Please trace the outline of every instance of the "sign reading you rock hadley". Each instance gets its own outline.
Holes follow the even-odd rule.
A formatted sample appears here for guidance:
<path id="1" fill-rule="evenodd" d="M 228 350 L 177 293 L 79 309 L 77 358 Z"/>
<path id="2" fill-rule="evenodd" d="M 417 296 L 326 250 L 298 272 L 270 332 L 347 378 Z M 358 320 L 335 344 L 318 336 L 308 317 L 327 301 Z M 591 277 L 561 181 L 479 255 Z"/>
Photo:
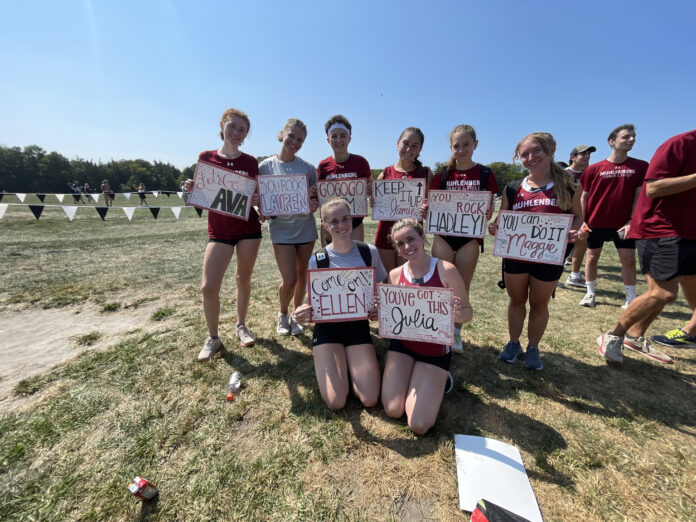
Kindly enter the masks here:
<path id="1" fill-rule="evenodd" d="M 418 341 L 447 345 L 452 345 L 454 341 L 454 316 L 452 312 L 452 304 L 454 293 L 452 288 L 409 286 L 378 284 L 379 312 L 379 337 Z"/>
<path id="2" fill-rule="evenodd" d="M 501 211 L 494 243 L 493 256 L 541 263 L 560 265 L 564 263 L 568 234 L 573 218 L 572 214 L 553 214 L 512 211 Z"/>
<path id="3" fill-rule="evenodd" d="M 376 270 L 373 266 L 364 268 L 348 268 L 318 269 L 308 270 L 308 298 L 313 310 L 313 323 L 327 322 L 367 319 L 373 304 Z"/>
<path id="4" fill-rule="evenodd" d="M 260 209 L 262 214 L 267 217 L 310 213 L 310 200 L 307 174 L 291 174 L 289 175 L 260 175 L 258 179 L 260 200 Z"/>
<path id="5" fill-rule="evenodd" d="M 431 190 L 428 195 L 428 211 L 426 232 L 434 234 L 464 237 L 483 238 L 485 234 L 486 224 L 486 214 L 490 205 L 491 193 L 486 191 L 438 190 Z"/>
<path id="6" fill-rule="evenodd" d="M 376 180 L 373 184 L 373 195 L 374 205 L 372 209 L 372 219 L 394 221 L 409 217 L 420 218 L 420 207 L 424 196 L 426 185 L 426 179 L 392 179 L 388 180 Z"/>
<path id="7" fill-rule="evenodd" d="M 351 207 L 350 215 L 356 217 L 362 217 L 367 216 L 367 180 L 363 178 L 358 179 L 332 180 L 323 180 L 317 182 L 317 194 L 320 207 L 324 202 L 336 197 L 342 198 L 348 202 Z"/>
<path id="8" fill-rule="evenodd" d="M 188 205 L 209 210 L 248 221 L 251 205 L 251 199 L 257 187 L 256 180 L 238 172 L 210 164 L 202 161 L 198 161 L 193 178 L 193 190 L 188 198 Z"/>

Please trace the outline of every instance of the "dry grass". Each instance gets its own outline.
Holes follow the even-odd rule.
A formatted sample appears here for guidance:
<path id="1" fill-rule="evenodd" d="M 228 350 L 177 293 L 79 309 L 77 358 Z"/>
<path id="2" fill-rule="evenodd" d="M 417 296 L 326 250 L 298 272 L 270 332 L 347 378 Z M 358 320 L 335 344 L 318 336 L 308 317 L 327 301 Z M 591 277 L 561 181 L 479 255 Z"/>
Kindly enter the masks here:
<path id="1" fill-rule="evenodd" d="M 234 271 L 229 270 L 223 287 L 221 335 L 228 348 L 213 364 L 197 364 L 195 357 L 206 334 L 198 291 L 202 253 L 206 241 L 205 222 L 190 212 L 177 221 L 170 215 L 100 220 L 96 214 L 69 223 L 60 209 L 36 222 L 27 209 L 12 207 L 0 223 L 1 259 L 5 269 L 0 276 L 0 309 L 78 307 L 87 302 L 114 309 L 114 315 L 156 299 L 158 310 L 147 322 L 155 328 L 126 328 L 122 341 L 104 350 L 88 352 L 46 374 L 24 381 L 15 391 L 41 398 L 30 408 L 0 417 L 0 476 L 4 484 L 0 506 L 1 519 L 231 519 L 274 520 L 301 519 L 460 520 L 453 449 L 453 433 L 486 435 L 518 445 L 546 520 L 624 520 L 696 519 L 696 444 L 695 376 L 696 350 L 667 350 L 677 361 L 668 367 L 629 355 L 623 371 L 607 367 L 597 353 L 594 338 L 617 320 L 623 299 L 616 254 L 607 248 L 600 268 L 599 306 L 591 311 L 577 306 L 581 293 L 560 289 L 551 305 L 551 319 L 542 347 L 545 369 L 539 374 L 496 361 L 506 337 L 506 295 L 495 286 L 500 274 L 500 261 L 482 255 L 472 289 L 474 321 L 464 329 L 469 348 L 452 360 L 456 389 L 445 397 L 437 425 L 426 437 L 415 437 L 401 420 L 389 420 L 379 407 L 364 410 L 354 398 L 341 413 L 332 413 L 323 405 L 316 388 L 308 334 L 287 340 L 274 334 L 278 273 L 266 238 L 256 268 L 249 326 L 258 338 L 255 347 L 241 350 L 234 341 Z M 162 490 L 158 503 L 144 506 L 130 497 L 124 486 L 137 473 L 150 479 Z M 691 315 L 681 299 L 654 324 L 654 332 L 670 329 Z M 234 368 L 244 374 L 244 390 L 232 404 L 225 401 L 225 383 Z M 377 340 L 378 356 L 383 361 L 386 342 Z M 376 228 L 368 221 L 368 238 Z"/>

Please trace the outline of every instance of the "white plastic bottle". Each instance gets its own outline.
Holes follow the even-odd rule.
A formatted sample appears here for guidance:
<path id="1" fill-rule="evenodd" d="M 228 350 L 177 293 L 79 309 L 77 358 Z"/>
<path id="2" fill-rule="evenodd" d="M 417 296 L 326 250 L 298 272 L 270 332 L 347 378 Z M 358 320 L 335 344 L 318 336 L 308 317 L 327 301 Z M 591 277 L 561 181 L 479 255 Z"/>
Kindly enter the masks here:
<path id="1" fill-rule="evenodd" d="M 231 375 L 227 386 L 228 390 L 227 400 L 230 401 L 234 400 L 235 397 L 240 389 L 241 385 L 242 376 L 240 372 L 236 371 Z"/>

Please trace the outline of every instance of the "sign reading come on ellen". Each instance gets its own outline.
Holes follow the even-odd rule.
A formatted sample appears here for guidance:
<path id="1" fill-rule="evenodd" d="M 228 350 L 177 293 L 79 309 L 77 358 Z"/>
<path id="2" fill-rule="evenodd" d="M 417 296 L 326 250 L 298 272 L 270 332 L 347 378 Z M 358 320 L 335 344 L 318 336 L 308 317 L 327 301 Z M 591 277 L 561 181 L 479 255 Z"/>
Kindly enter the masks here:
<path id="1" fill-rule="evenodd" d="M 367 319 L 369 314 L 369 310 L 373 307 L 376 272 L 375 267 L 367 267 L 363 268 L 346 268 L 316 269 L 308 270 L 308 299 L 312 309 L 312 315 L 314 323 Z"/>

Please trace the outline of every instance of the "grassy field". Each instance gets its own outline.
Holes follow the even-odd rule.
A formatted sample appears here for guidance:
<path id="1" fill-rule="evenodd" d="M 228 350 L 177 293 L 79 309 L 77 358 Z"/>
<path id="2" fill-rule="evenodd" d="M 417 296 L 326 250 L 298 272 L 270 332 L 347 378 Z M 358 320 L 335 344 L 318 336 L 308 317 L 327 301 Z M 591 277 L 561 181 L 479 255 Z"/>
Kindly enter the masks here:
<path id="1" fill-rule="evenodd" d="M 58 207 L 48 207 L 38 222 L 26 207 L 11 206 L 0 223 L 0 316 L 11 311 L 63 310 L 73 313 L 92 306 L 116 317 L 150 302 L 157 308 L 133 327 L 125 322 L 118 343 L 88 351 L 51 371 L 22 381 L 13 392 L 19 397 L 37 397 L 31 406 L 0 416 L 0 520 L 213 520 L 327 520 L 459 520 L 453 433 L 490 436 L 519 446 L 545 520 L 696 520 L 696 350 L 666 349 L 676 364 L 660 365 L 630 354 L 622 370 L 608 367 L 598 353 L 594 339 L 616 323 L 624 296 L 614 247 L 607 248 L 601 262 L 597 309 L 579 308 L 580 292 L 560 289 L 551 304 L 551 320 L 541 346 L 545 368 L 541 373 L 497 361 L 497 354 L 507 340 L 505 292 L 497 288 L 501 263 L 487 253 L 481 257 L 472 288 L 473 321 L 464 328 L 465 353 L 453 356 L 454 391 L 445 397 L 436 427 L 424 437 L 413 436 L 403 420 L 388 419 L 380 407 L 363 409 L 353 397 L 342 412 L 332 414 L 319 398 L 313 370 L 309 335 L 283 339 L 275 334 L 278 275 L 268 239 L 264 239 L 254 274 L 249 326 L 258 339 L 255 347 L 242 349 L 234 341 L 235 304 L 233 266 L 223 284 L 221 336 L 227 347 L 221 358 L 207 365 L 195 361 L 206 332 L 199 293 L 202 254 L 207 238 L 205 220 L 186 208 L 177 221 L 169 210 L 154 221 L 147 211 L 137 211 L 131 223 L 121 211 L 111 211 L 103 223 L 95 211 L 80 210 L 72 224 Z M 162 494 L 155 504 L 144 504 L 129 496 L 125 486 L 137 474 L 157 484 Z M 652 334 L 679 326 L 691 313 L 681 297 L 654 324 Z M 242 392 L 233 403 L 225 402 L 227 378 L 235 368 L 244 375 Z M 98 342 L 103 333 L 96 330 L 71 341 L 84 347 Z M 181 205 L 175 196 L 148 202 L 163 205 Z M 387 342 L 376 340 L 378 355 L 382 364 Z M 30 350 L 33 324 L 26 324 L 26 343 Z M 367 239 L 374 237 L 375 226 L 367 220 Z"/>

